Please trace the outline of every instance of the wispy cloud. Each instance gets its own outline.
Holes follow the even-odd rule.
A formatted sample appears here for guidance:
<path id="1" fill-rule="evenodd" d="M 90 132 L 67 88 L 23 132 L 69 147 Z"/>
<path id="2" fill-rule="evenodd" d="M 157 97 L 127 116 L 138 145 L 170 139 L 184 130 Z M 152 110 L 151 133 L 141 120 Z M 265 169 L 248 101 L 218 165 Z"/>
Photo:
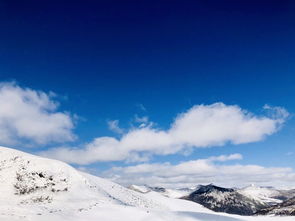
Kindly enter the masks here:
<path id="1" fill-rule="evenodd" d="M 142 104 L 140 103 L 136 105 L 139 109 L 140 110 L 146 112 L 147 110 L 145 106 Z"/>
<path id="2" fill-rule="evenodd" d="M 110 130 L 118 134 L 123 134 L 124 130 L 119 127 L 119 120 L 109 120 L 108 122 L 107 120 L 108 127 Z"/>
<path id="3" fill-rule="evenodd" d="M 84 164 L 88 164 L 101 161 L 119 161 L 123 160 L 134 161 L 138 161 L 147 160 L 147 156 L 154 155 L 166 155 L 175 153 L 186 150 L 189 148 L 203 148 L 215 146 L 222 146 L 227 143 L 240 144 L 261 141 L 267 136 L 276 132 L 284 122 L 289 113 L 284 108 L 273 108 L 273 116 L 257 116 L 242 109 L 236 105 L 226 105 L 222 103 L 216 103 L 211 105 L 197 105 L 185 112 L 178 115 L 168 130 L 161 130 L 150 126 L 132 129 L 126 133 L 119 139 L 112 137 L 99 137 L 87 144 L 82 149 L 72 148 L 56 148 L 42 153 L 43 155 L 62 160 L 71 163 Z M 284 114 L 279 114 L 284 110 Z"/>
<path id="4" fill-rule="evenodd" d="M 75 139 L 75 136 L 72 132 L 74 125 L 73 121 L 69 113 L 62 112 L 58 112 L 58 103 L 53 100 L 55 94 L 51 93 L 45 93 L 41 91 L 38 91 L 27 88 L 23 88 L 13 83 L 0 83 L 0 143 L 3 145 L 10 145 L 25 141 L 30 143 L 45 144 L 52 142 L 60 142 L 71 141 Z"/>
<path id="5" fill-rule="evenodd" d="M 133 122 L 133 126 L 140 128 L 148 127 L 152 127 L 154 123 L 149 121 L 149 120 L 148 116 L 141 116 L 141 117 L 136 114 L 134 117 Z"/>
<path id="6" fill-rule="evenodd" d="M 136 123 L 148 123 L 149 122 L 149 118 L 146 116 L 139 117 L 138 115 L 135 115 L 134 120 Z"/>

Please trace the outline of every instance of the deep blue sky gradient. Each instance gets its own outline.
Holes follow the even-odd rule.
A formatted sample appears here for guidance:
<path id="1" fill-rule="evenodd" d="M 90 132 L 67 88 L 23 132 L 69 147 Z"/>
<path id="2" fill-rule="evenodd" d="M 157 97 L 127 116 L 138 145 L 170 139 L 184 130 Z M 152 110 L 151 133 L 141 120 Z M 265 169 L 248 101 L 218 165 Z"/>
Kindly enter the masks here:
<path id="1" fill-rule="evenodd" d="M 114 134 L 107 130 L 106 120 L 111 119 L 119 119 L 123 127 L 128 128 L 134 114 L 147 115 L 162 128 L 167 128 L 177 114 L 196 104 L 209 104 L 220 101 L 229 104 L 236 104 L 256 114 L 262 114 L 262 105 L 267 104 L 284 107 L 292 114 L 295 110 L 295 1 L 278 1 L 217 1 L 130 0 L 80 1 L 8 1 L 2 0 L 0 4 L 0 81 L 14 80 L 23 86 L 46 91 L 53 91 L 59 95 L 62 110 L 67 110 L 81 117 L 75 131 L 79 137 L 78 143 L 89 142 L 95 137 Z M 243 153 L 245 163 L 261 164 L 267 166 L 290 166 L 295 168 L 294 154 L 286 154 L 294 151 L 295 120 L 291 117 L 279 133 L 262 142 L 251 144 L 197 150 L 190 156 L 173 155 L 164 157 L 155 157 L 153 161 L 178 161 L 229 153 Z M 144 105 L 146 111 L 140 110 L 139 105 Z"/>

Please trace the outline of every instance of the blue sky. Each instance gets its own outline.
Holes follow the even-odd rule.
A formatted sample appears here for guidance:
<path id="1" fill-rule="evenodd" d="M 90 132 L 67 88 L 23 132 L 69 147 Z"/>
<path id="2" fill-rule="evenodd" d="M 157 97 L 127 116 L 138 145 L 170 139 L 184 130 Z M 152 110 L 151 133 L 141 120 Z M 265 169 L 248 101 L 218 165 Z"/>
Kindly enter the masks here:
<path id="1" fill-rule="evenodd" d="M 108 122 L 118 119 L 120 127 L 127 131 L 136 126 L 135 117 L 148 117 L 156 129 L 167 130 L 179 114 L 187 111 L 195 105 L 210 105 L 220 101 L 226 105 L 235 105 L 258 116 L 268 116 L 263 108 L 264 104 L 281 107 L 291 113 L 277 131 L 257 141 L 236 145 L 227 142 L 222 147 L 196 148 L 189 154 L 184 155 L 178 152 L 164 155 L 153 154 L 147 163 L 165 163 L 178 164 L 184 161 L 238 153 L 244 157 L 236 163 L 246 165 L 252 164 L 267 167 L 289 167 L 294 169 L 295 143 L 294 138 L 295 122 L 292 116 L 295 110 L 294 92 L 295 24 L 295 4 L 291 1 L 189 1 L 74 1 L 70 3 L 66 1 L 51 1 L 46 3 L 39 1 L 1 1 L 0 6 L 1 45 L 0 50 L 0 82 L 15 82 L 12 87 L 29 88 L 35 91 L 53 92 L 57 95 L 51 99 L 60 103 L 56 111 L 69 113 L 74 124 L 70 130 L 76 137 L 74 141 L 54 142 L 43 142 L 33 147 L 19 143 L 10 146 L 35 153 L 58 147 L 81 148 L 98 137 L 107 136 L 119 139 L 122 135 L 115 133 L 108 128 Z M 93 171 L 107 170 L 115 166 L 137 165 L 138 162 L 127 163 L 122 160 L 117 161 L 96 162 L 82 166 Z M 236 164 L 230 161 L 223 164 Z"/>

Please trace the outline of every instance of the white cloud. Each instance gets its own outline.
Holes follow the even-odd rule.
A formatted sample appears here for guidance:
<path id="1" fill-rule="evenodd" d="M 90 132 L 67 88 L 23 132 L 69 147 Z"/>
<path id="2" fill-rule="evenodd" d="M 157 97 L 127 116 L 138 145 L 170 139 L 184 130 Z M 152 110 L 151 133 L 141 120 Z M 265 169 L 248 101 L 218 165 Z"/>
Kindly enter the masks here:
<path id="1" fill-rule="evenodd" d="M 174 188 L 189 187 L 195 186 L 199 184 L 206 184 L 213 183 L 218 185 L 232 187 L 230 186 L 240 187 L 251 184 L 272 186 L 281 187 L 295 187 L 295 173 L 291 168 L 269 167 L 264 167 L 257 165 L 242 165 L 238 164 L 226 165 L 220 162 L 243 159 L 240 154 L 233 154 L 231 155 L 223 155 L 206 159 L 202 159 L 194 160 L 173 165 L 169 163 L 140 164 L 135 166 L 119 167 L 114 167 L 104 172 L 100 175 L 127 186 L 131 184 L 158 186 Z"/>
<path id="2" fill-rule="evenodd" d="M 119 120 L 109 120 L 108 122 L 107 120 L 108 127 L 110 130 L 116 133 L 121 134 L 124 132 L 123 129 L 122 130 L 119 126 Z"/>
<path id="3" fill-rule="evenodd" d="M 263 106 L 264 109 L 268 111 L 268 115 L 269 115 L 274 119 L 278 119 L 278 120 L 282 119 L 286 119 L 289 115 L 288 111 L 285 109 L 281 107 L 273 107 L 267 104 Z"/>
<path id="4" fill-rule="evenodd" d="M 133 120 L 135 124 L 138 124 L 138 128 L 151 127 L 153 126 L 153 122 L 149 122 L 149 118 L 146 116 L 138 117 L 140 116 L 136 115 L 134 116 L 134 120 Z"/>
<path id="5" fill-rule="evenodd" d="M 71 148 L 60 148 L 52 149 L 40 154 L 50 157 L 63 160 L 69 163 L 88 164 L 100 161 L 118 161 L 122 160 L 133 161 L 140 161 L 147 160 L 149 156 L 154 154 L 161 155 L 171 154 L 186 150 L 189 148 L 202 148 L 214 146 L 221 146 L 227 143 L 239 144 L 259 141 L 276 132 L 284 122 L 289 113 L 284 108 L 273 108 L 273 113 L 271 117 L 263 116 L 256 116 L 246 111 L 235 105 L 226 105 L 222 103 L 216 103 L 211 105 L 197 105 L 185 112 L 178 115 L 168 130 L 162 130 L 154 128 L 150 125 L 142 128 L 133 129 L 126 133 L 119 139 L 111 137 L 101 137 L 94 139 L 94 141 L 85 145 L 83 149 Z"/>
<path id="6" fill-rule="evenodd" d="M 149 121 L 148 117 L 146 116 L 140 117 L 137 115 L 135 115 L 134 120 L 136 123 L 148 123 Z"/>
<path id="7" fill-rule="evenodd" d="M 72 119 L 68 113 L 57 112 L 58 104 L 52 100 L 53 95 L 52 93 L 48 94 L 40 91 L 36 91 L 28 88 L 22 88 L 13 83 L 0 83 L 0 143 L 3 145 L 9 145 L 16 144 L 20 141 L 26 141 L 30 143 L 45 144 L 51 142 L 57 142 L 72 141 L 75 137 L 72 132 L 73 127 L 74 127 Z"/>

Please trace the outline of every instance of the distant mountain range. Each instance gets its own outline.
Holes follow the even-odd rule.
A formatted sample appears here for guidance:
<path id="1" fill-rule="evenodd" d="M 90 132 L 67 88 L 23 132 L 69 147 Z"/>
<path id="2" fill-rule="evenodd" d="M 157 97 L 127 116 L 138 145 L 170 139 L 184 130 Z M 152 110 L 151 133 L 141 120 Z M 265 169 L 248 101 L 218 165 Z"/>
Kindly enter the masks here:
<path id="1" fill-rule="evenodd" d="M 274 215 L 294 215 L 295 202 L 295 190 L 279 190 L 272 187 L 260 187 L 252 185 L 241 189 L 233 188 L 225 188 L 210 184 L 208 185 L 199 185 L 194 188 L 176 189 L 168 189 L 161 187 L 140 186 L 132 185 L 129 188 L 142 193 L 147 193 L 152 191 L 157 192 L 167 197 L 174 198 L 179 198 L 195 202 L 203 206 L 216 212 L 222 212 L 241 215 L 261 215 L 265 214 Z"/>
<path id="2" fill-rule="evenodd" d="M 224 188 L 220 187 L 210 184 L 211 185 L 201 186 L 198 189 L 187 196 L 183 197 L 183 198 L 200 204 L 214 211 L 219 212 L 224 212 L 233 214 L 246 215 L 252 215 L 259 210 L 267 207 L 267 204 L 261 201 L 243 194 L 239 191 L 231 188 Z"/>

